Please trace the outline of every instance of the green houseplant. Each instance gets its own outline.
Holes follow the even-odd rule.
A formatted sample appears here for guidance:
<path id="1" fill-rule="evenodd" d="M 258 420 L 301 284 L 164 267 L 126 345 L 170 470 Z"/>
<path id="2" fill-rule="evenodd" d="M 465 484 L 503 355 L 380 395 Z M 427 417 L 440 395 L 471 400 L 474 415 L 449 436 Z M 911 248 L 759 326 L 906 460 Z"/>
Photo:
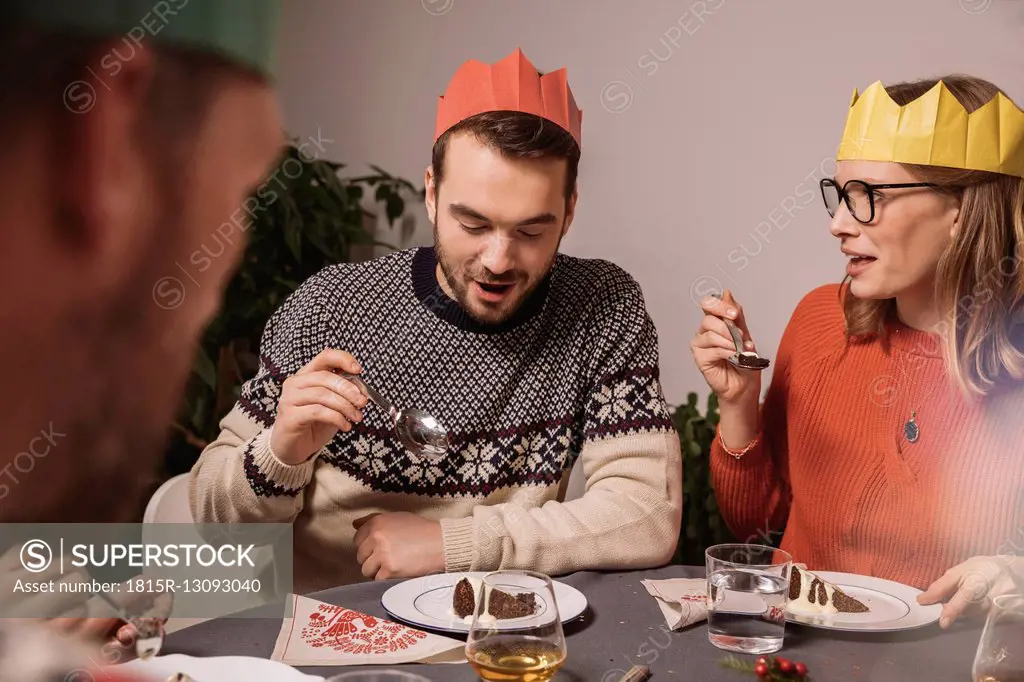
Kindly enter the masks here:
<path id="1" fill-rule="evenodd" d="M 307 144 L 292 139 L 275 170 L 247 203 L 252 221 L 246 229 L 250 239 L 244 259 L 226 291 L 221 311 L 208 327 L 197 352 L 193 369 L 166 455 L 164 478 L 188 471 L 204 447 L 219 434 L 219 422 L 237 400 L 242 383 L 257 371 L 259 342 L 267 319 L 302 282 L 328 264 L 350 261 L 354 246 L 378 244 L 365 228 L 366 221 L 373 218 L 362 206 L 370 191 L 392 224 L 404 214 L 406 197 L 423 197 L 423 190 L 372 165 L 373 174 L 350 178 L 337 175 L 345 165 L 313 156 Z"/>
<path id="2" fill-rule="evenodd" d="M 683 504 L 682 525 L 678 547 L 672 563 L 703 566 L 705 562 L 704 552 L 707 547 L 716 544 L 735 541 L 720 514 L 710 476 L 710 450 L 719 420 L 717 396 L 713 393 L 709 395 L 705 412 L 701 414 L 696 393 L 690 392 L 686 403 L 673 408 L 672 417 L 680 438 L 683 468 Z"/>

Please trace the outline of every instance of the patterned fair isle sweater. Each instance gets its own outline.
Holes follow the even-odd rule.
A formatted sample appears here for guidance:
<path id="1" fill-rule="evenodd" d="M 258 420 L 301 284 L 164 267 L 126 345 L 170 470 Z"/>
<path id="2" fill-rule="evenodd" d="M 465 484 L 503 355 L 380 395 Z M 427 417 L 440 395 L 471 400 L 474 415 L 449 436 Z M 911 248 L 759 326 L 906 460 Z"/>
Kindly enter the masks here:
<path id="1" fill-rule="evenodd" d="M 637 569 L 665 564 L 674 553 L 680 530 L 682 473 L 678 439 L 660 387 L 657 334 L 636 281 L 612 263 L 558 255 L 547 278 L 512 318 L 499 325 L 481 325 L 468 316 L 437 284 L 434 248 L 409 249 L 365 263 L 328 266 L 293 293 L 268 322 L 262 342 L 260 371 L 244 385 L 239 401 L 222 422 L 220 437 L 206 448 L 191 472 L 191 504 L 196 523 L 292 522 L 294 530 L 294 590 L 300 593 L 363 580 L 355 554 L 353 520 L 372 512 L 408 511 L 442 523 L 446 571 L 528 568 L 556 575 L 587 569 Z M 449 429 L 451 448 L 441 461 L 415 458 L 393 436 L 385 413 L 371 404 L 353 430 L 340 433 L 309 462 L 287 467 L 267 448 L 283 381 L 328 347 L 349 351 L 361 363 L 365 380 L 398 406 L 424 408 Z M 565 487 L 576 458 L 580 458 L 587 489 L 581 498 L 565 501 Z"/>

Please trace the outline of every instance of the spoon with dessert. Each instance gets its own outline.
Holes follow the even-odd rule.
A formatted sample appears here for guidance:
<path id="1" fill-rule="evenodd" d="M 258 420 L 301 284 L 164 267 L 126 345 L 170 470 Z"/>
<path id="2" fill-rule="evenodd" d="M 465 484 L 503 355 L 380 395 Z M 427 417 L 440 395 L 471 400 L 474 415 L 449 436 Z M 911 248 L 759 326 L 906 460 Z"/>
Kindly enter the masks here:
<path id="1" fill-rule="evenodd" d="M 447 430 L 438 420 L 423 410 L 412 408 L 399 409 L 384 397 L 359 376 L 345 372 L 338 372 L 339 375 L 357 385 L 369 399 L 387 413 L 396 435 L 407 451 L 415 455 L 436 459 L 444 457 L 448 453 L 449 443 Z"/>
<path id="2" fill-rule="evenodd" d="M 744 344 L 742 332 L 739 329 L 729 318 L 721 317 L 729 330 L 736 348 L 736 352 L 728 358 L 729 363 L 742 370 L 761 371 L 770 366 L 770 360 L 761 356 L 757 352 L 743 350 Z M 715 298 L 722 300 L 722 295 L 714 291 L 711 295 Z"/>

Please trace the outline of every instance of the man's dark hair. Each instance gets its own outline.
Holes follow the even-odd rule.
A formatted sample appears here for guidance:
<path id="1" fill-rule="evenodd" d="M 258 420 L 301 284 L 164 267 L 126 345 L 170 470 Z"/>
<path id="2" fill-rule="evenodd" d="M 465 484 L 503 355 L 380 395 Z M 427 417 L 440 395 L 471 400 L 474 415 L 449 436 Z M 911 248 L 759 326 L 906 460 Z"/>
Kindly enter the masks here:
<path id="1" fill-rule="evenodd" d="M 449 140 L 455 135 L 462 133 L 470 133 L 487 145 L 499 151 L 503 156 L 511 158 L 564 158 L 567 162 L 565 189 L 565 200 L 569 201 L 575 189 L 581 150 L 572 135 L 556 124 L 537 115 L 514 111 L 495 111 L 482 113 L 465 119 L 443 133 L 434 144 L 432 154 L 432 168 L 436 191 L 440 188 L 443 178 L 444 161 Z"/>

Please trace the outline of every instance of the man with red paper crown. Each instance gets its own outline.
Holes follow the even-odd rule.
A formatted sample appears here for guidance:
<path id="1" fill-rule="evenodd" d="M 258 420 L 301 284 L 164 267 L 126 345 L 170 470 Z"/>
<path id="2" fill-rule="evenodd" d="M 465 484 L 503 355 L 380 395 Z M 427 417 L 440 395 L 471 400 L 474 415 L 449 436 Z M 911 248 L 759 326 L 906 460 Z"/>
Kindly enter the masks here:
<path id="1" fill-rule="evenodd" d="M 12 524 L 129 521 L 161 461 L 166 429 L 176 412 L 198 338 L 220 304 L 222 293 L 246 241 L 236 238 L 177 306 L 154 304 L 155 285 L 235 211 L 272 169 L 283 148 L 280 114 L 272 85 L 272 61 L 278 0 L 170 0 L 4 0 L 0 5 L 0 69 L 4 92 L 0 121 L 4 136 L 0 209 L 0 286 L 5 398 L 0 416 L 0 517 L 7 546 Z M 19 576 L 36 583 L 60 579 L 54 560 L 43 572 L 22 575 L 18 545 L 0 547 L 0 681 L 123 680 L 113 671 L 96 672 L 95 666 L 135 654 L 131 642 L 99 644 L 119 626 L 116 618 L 97 618 L 81 593 L 20 593 L 13 588 Z"/>
<path id="2" fill-rule="evenodd" d="M 668 563 L 676 548 L 681 522 L 681 447 L 660 387 L 657 334 L 636 281 L 611 262 L 568 257 L 557 252 L 574 216 L 582 118 L 562 69 L 542 76 L 518 49 L 493 66 L 470 60 L 459 69 L 438 102 L 433 157 L 425 175 L 426 206 L 436 234 L 434 247 L 405 250 L 369 262 L 329 266 L 301 286 L 269 319 L 262 341 L 260 370 L 247 381 L 217 440 L 206 449 L 192 471 L 192 509 L 197 522 L 293 522 L 295 590 L 299 593 L 360 580 L 418 576 L 438 572 L 524 568 L 557 575 L 584 569 L 637 569 Z M 355 374 L 400 408 L 421 408 L 448 429 L 447 450 L 440 456 L 411 453 L 395 435 L 391 418 L 342 373 Z M 580 460 L 587 490 L 579 499 L 565 499 L 569 471 Z"/>

